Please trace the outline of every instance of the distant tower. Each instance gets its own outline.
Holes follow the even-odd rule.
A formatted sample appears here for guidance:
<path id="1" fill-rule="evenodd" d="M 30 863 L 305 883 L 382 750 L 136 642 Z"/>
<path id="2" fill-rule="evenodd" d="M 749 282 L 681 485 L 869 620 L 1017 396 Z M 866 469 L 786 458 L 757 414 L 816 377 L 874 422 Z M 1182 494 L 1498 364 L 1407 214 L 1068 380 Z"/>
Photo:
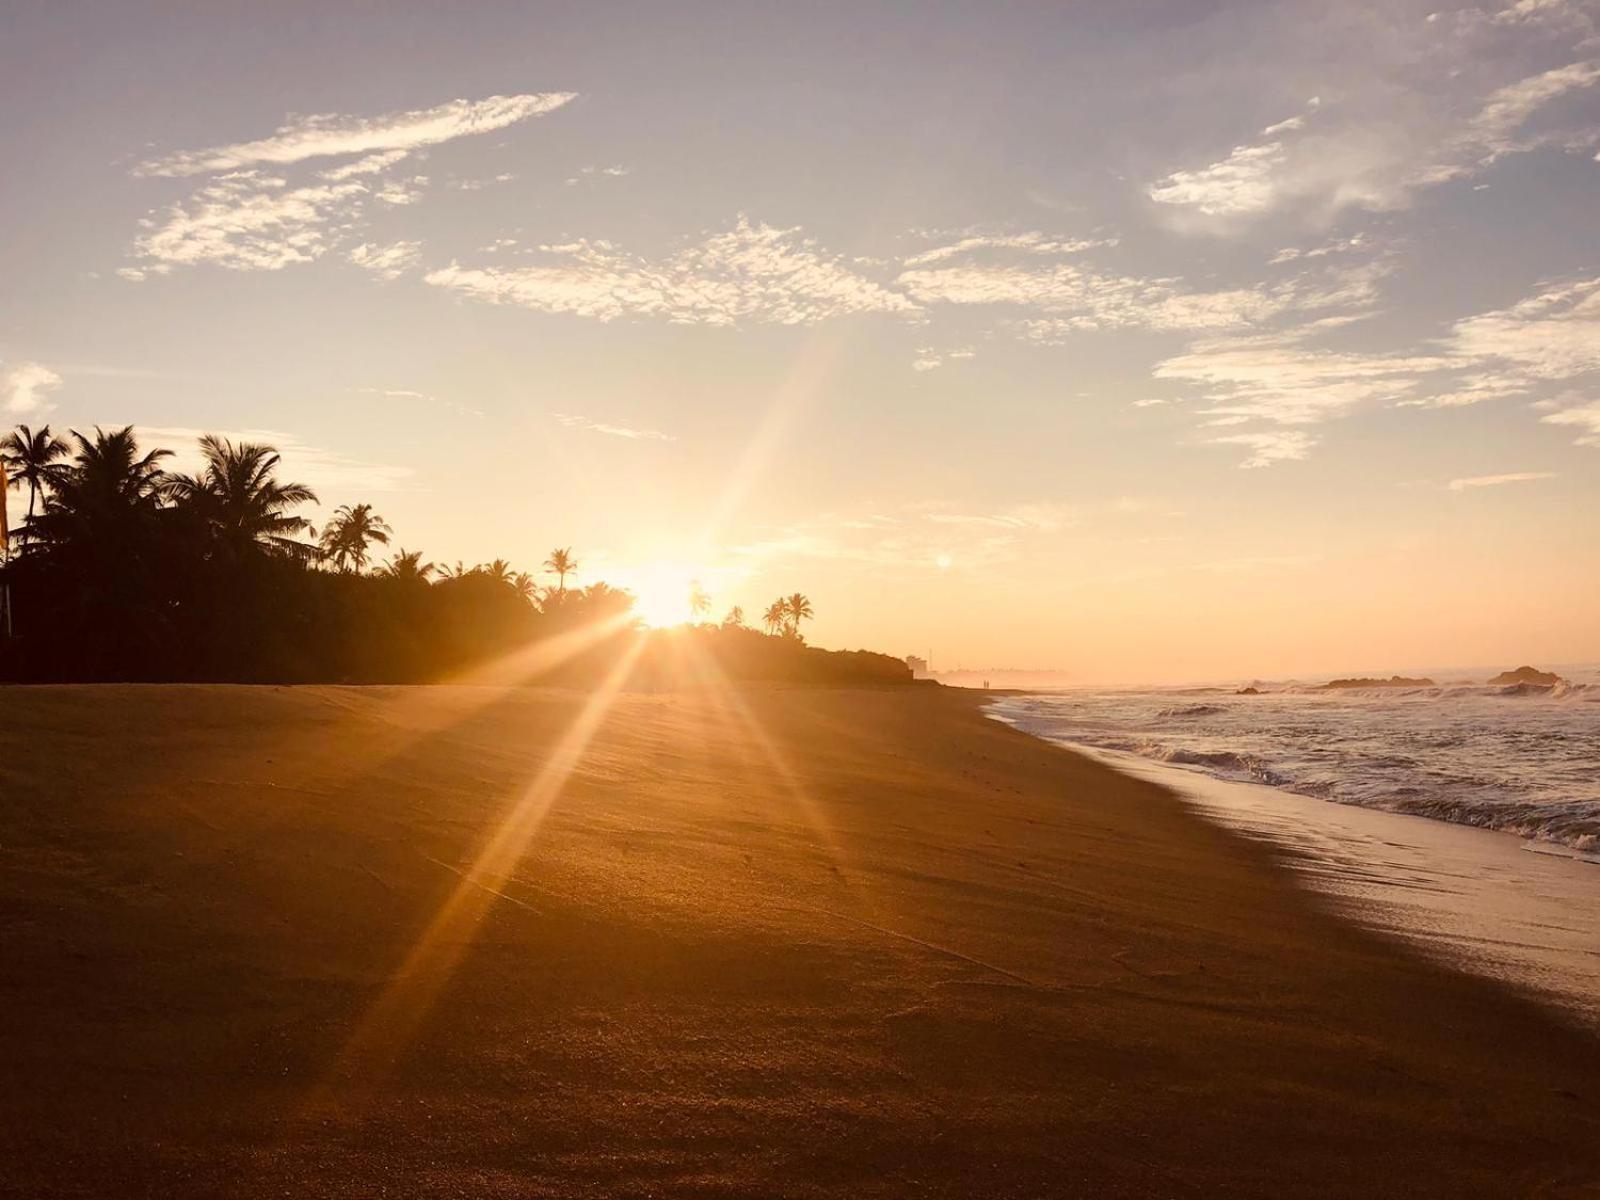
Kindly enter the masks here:
<path id="1" fill-rule="evenodd" d="M 930 677 L 929 664 L 927 659 L 916 655 L 906 656 L 905 663 L 911 670 L 913 679 L 925 679 Z"/>

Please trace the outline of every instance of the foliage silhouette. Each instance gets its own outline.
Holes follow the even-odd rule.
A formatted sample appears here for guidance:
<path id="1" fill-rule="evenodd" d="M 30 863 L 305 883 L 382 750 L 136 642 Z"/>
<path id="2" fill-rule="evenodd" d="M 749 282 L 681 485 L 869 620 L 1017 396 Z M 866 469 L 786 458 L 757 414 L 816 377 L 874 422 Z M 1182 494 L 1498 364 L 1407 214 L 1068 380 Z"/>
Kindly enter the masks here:
<path id="1" fill-rule="evenodd" d="M 768 610 L 766 621 L 782 638 L 745 628 L 736 608 L 722 624 L 643 632 L 632 618 L 633 596 L 600 581 L 580 589 L 564 585 L 578 565 L 569 548 L 555 551 L 545 565 L 559 581 L 547 590 L 506 561 L 439 568 L 419 551 L 399 549 L 375 572 L 367 569 L 373 547 L 388 545 L 393 532 L 367 503 L 339 507 L 314 544 L 310 522 L 295 510 L 316 500 L 311 488 L 279 479 L 280 459 L 273 447 L 207 436 L 200 441 L 202 467 L 193 476 L 166 472 L 169 450 L 143 450 L 132 427 L 57 438 L 21 427 L 2 443 L 21 483 L 32 486 L 32 511 L 0 576 L 12 594 L 16 637 L 0 638 L 0 680 L 46 681 L 95 680 L 382 683 L 472 678 L 491 664 L 520 681 L 588 686 L 609 671 L 624 648 L 641 639 L 629 686 L 678 687 L 727 678 L 815 684 L 905 682 L 910 676 L 900 660 L 864 652 L 827 652 L 802 646 L 793 629 L 812 612 L 798 592 Z M 560 639 L 561 653 L 526 654 L 544 639 Z M 696 617 L 710 605 L 699 588 Z"/>

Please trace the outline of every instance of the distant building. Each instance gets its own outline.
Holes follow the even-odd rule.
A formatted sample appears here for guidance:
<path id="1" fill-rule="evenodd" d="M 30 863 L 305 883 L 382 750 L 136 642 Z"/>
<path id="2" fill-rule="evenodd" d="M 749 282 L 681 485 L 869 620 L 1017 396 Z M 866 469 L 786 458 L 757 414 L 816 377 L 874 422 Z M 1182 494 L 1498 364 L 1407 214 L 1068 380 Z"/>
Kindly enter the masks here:
<path id="1" fill-rule="evenodd" d="M 911 670 L 914 679 L 925 679 L 931 677 L 928 660 L 919 656 L 906 656 L 905 662 Z"/>

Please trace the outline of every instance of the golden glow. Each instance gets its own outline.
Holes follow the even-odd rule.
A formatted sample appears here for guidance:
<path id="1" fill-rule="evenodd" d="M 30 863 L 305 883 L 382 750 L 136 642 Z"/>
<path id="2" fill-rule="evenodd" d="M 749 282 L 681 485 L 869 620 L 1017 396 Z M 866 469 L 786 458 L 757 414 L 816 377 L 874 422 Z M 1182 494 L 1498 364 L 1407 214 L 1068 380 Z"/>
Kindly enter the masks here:
<path id="1" fill-rule="evenodd" d="M 675 563 L 657 562 L 631 570 L 620 569 L 615 572 L 619 586 L 624 587 L 635 596 L 633 614 L 650 627 L 661 628 L 686 623 L 692 619 L 707 620 L 710 615 L 697 616 L 691 612 L 690 598 L 697 581 L 702 581 L 709 575 L 709 571 Z"/>

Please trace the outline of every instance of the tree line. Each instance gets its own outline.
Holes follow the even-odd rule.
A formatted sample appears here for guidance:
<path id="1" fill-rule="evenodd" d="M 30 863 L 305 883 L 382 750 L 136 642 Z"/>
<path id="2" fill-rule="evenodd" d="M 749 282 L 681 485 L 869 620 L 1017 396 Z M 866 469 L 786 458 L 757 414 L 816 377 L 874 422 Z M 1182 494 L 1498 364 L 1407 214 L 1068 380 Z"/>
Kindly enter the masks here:
<path id="1" fill-rule="evenodd" d="M 542 638 L 589 627 L 607 631 L 547 670 L 553 681 L 583 681 L 602 669 L 638 631 L 630 593 L 601 582 L 569 588 L 580 567 L 570 547 L 553 550 L 542 566 L 550 585 L 500 559 L 474 566 L 435 564 L 418 551 L 392 545 L 395 532 L 369 503 L 343 504 L 318 530 L 300 510 L 318 500 L 313 488 L 280 478 L 281 457 L 274 447 L 206 435 L 199 442 L 200 468 L 192 474 L 167 470 L 171 450 L 142 448 L 133 427 L 61 435 L 23 425 L 0 441 L 0 469 L 26 498 L 25 516 L 8 538 L 0 582 L 8 599 L 9 626 L 0 622 L 0 679 L 69 679 L 410 682 L 444 678 Z M 700 625 L 693 631 L 734 674 L 748 677 L 895 680 L 903 663 L 863 652 L 843 657 L 805 647 L 800 625 L 815 615 L 809 598 L 796 592 L 767 606 L 764 634 L 746 627 L 741 609 L 732 609 L 720 626 Z M 696 584 L 688 605 L 697 620 L 709 612 L 710 600 Z"/>

